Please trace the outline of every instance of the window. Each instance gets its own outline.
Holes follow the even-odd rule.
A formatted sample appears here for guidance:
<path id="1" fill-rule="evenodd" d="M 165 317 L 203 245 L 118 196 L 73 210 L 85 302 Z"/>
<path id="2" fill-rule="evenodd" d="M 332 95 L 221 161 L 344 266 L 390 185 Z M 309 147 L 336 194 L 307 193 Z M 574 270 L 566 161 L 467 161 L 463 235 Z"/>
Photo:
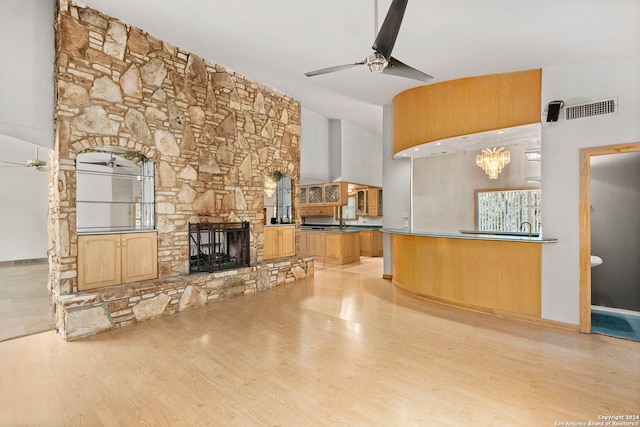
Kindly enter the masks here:
<path id="1" fill-rule="evenodd" d="M 340 210 L 342 210 L 342 220 L 357 220 L 356 203 L 356 196 L 348 196 L 348 205 L 338 206 L 335 212 L 335 218 L 337 219 L 341 218 L 339 216 Z"/>
<path id="2" fill-rule="evenodd" d="M 476 190 L 476 229 L 480 231 L 529 232 L 528 226 L 524 225 L 521 229 L 522 222 L 530 222 L 532 233 L 540 233 L 541 225 L 541 188 L 523 188 L 522 189 Z"/>

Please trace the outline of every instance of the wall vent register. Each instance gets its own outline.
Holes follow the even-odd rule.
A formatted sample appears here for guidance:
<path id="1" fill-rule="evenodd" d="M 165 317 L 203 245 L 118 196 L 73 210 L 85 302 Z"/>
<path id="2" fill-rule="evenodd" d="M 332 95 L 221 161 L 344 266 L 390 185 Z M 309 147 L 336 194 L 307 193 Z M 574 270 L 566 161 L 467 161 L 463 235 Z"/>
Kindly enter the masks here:
<path id="1" fill-rule="evenodd" d="M 566 108 L 566 120 L 569 120 L 594 116 L 596 115 L 611 114 L 617 113 L 617 97 L 609 99 L 567 107 Z"/>

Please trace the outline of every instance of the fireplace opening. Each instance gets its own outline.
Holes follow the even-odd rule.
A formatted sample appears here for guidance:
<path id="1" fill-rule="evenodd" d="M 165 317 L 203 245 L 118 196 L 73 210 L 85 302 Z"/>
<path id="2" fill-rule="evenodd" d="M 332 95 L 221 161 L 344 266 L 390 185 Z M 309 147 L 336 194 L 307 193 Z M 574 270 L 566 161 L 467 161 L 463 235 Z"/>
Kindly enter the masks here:
<path id="1" fill-rule="evenodd" d="M 200 272 L 211 272 L 250 266 L 250 254 L 249 245 L 250 241 L 249 222 L 227 223 L 189 223 L 190 257 L 189 274 Z"/>

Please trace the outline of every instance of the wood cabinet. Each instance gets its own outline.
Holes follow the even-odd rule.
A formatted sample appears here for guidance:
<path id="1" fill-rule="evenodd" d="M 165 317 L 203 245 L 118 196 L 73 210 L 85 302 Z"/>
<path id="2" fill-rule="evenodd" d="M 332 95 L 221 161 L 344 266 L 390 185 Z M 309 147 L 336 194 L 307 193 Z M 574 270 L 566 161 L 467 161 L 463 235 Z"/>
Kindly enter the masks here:
<path id="1" fill-rule="evenodd" d="M 359 215 L 367 215 L 368 211 L 368 193 L 367 188 L 361 188 L 356 191 L 356 204 L 357 208 L 356 213 Z"/>
<path id="2" fill-rule="evenodd" d="M 355 232 L 350 233 L 325 233 L 324 250 L 324 262 L 328 264 L 346 264 L 359 261 L 360 257 L 360 240 L 359 233 Z"/>
<path id="3" fill-rule="evenodd" d="M 382 188 L 378 187 L 364 187 L 356 189 L 357 210 L 357 214 L 363 216 L 382 216 Z"/>
<path id="4" fill-rule="evenodd" d="M 346 205 L 348 201 L 348 184 L 345 182 L 331 182 L 331 183 L 307 185 L 305 186 L 300 186 L 300 207 L 311 206 L 337 206 Z"/>
<path id="5" fill-rule="evenodd" d="M 383 216 L 382 205 L 382 188 L 376 187 L 369 187 L 367 191 L 368 216 Z"/>
<path id="6" fill-rule="evenodd" d="M 324 231 L 301 231 L 301 254 L 305 256 L 313 256 L 317 262 L 340 265 L 359 261 L 360 257 L 360 238 L 358 232 Z"/>
<path id="7" fill-rule="evenodd" d="M 84 235 L 78 236 L 78 290 L 84 290 L 116 285 L 124 283 L 153 279 L 157 277 L 157 233 L 153 232 L 143 233 L 110 234 L 96 235 Z"/>
<path id="8" fill-rule="evenodd" d="M 267 226 L 264 230 L 264 252 L 263 259 L 266 260 L 290 256 L 294 256 L 296 252 L 295 237 L 295 226 L 291 225 L 292 226 Z"/>
<path id="9" fill-rule="evenodd" d="M 361 230 L 359 234 L 360 234 L 360 255 L 370 257 L 378 257 L 383 256 L 383 240 L 382 233 L 378 230 Z"/>
<path id="10" fill-rule="evenodd" d="M 306 206 L 300 208 L 300 216 L 303 217 L 313 216 L 318 217 L 329 217 L 333 216 L 334 212 L 334 207 L 328 206 Z"/>
<path id="11" fill-rule="evenodd" d="M 328 206 L 337 206 L 346 205 L 348 202 L 348 184 L 345 182 L 331 182 L 323 185 L 323 190 L 324 204 Z"/>

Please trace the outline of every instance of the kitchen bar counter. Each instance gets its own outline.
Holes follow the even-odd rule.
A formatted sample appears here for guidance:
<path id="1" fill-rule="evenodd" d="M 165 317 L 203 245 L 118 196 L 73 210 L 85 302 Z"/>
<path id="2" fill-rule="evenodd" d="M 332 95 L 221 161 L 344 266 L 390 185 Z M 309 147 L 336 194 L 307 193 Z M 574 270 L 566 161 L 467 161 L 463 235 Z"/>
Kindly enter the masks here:
<path id="1" fill-rule="evenodd" d="M 515 236 L 411 232 L 407 230 L 381 229 L 385 233 L 392 234 L 392 248 L 393 284 L 399 289 L 416 296 L 443 303 L 511 317 L 537 319 L 541 318 L 541 282 L 542 244 L 554 243 L 556 239 L 522 236 Z"/>

